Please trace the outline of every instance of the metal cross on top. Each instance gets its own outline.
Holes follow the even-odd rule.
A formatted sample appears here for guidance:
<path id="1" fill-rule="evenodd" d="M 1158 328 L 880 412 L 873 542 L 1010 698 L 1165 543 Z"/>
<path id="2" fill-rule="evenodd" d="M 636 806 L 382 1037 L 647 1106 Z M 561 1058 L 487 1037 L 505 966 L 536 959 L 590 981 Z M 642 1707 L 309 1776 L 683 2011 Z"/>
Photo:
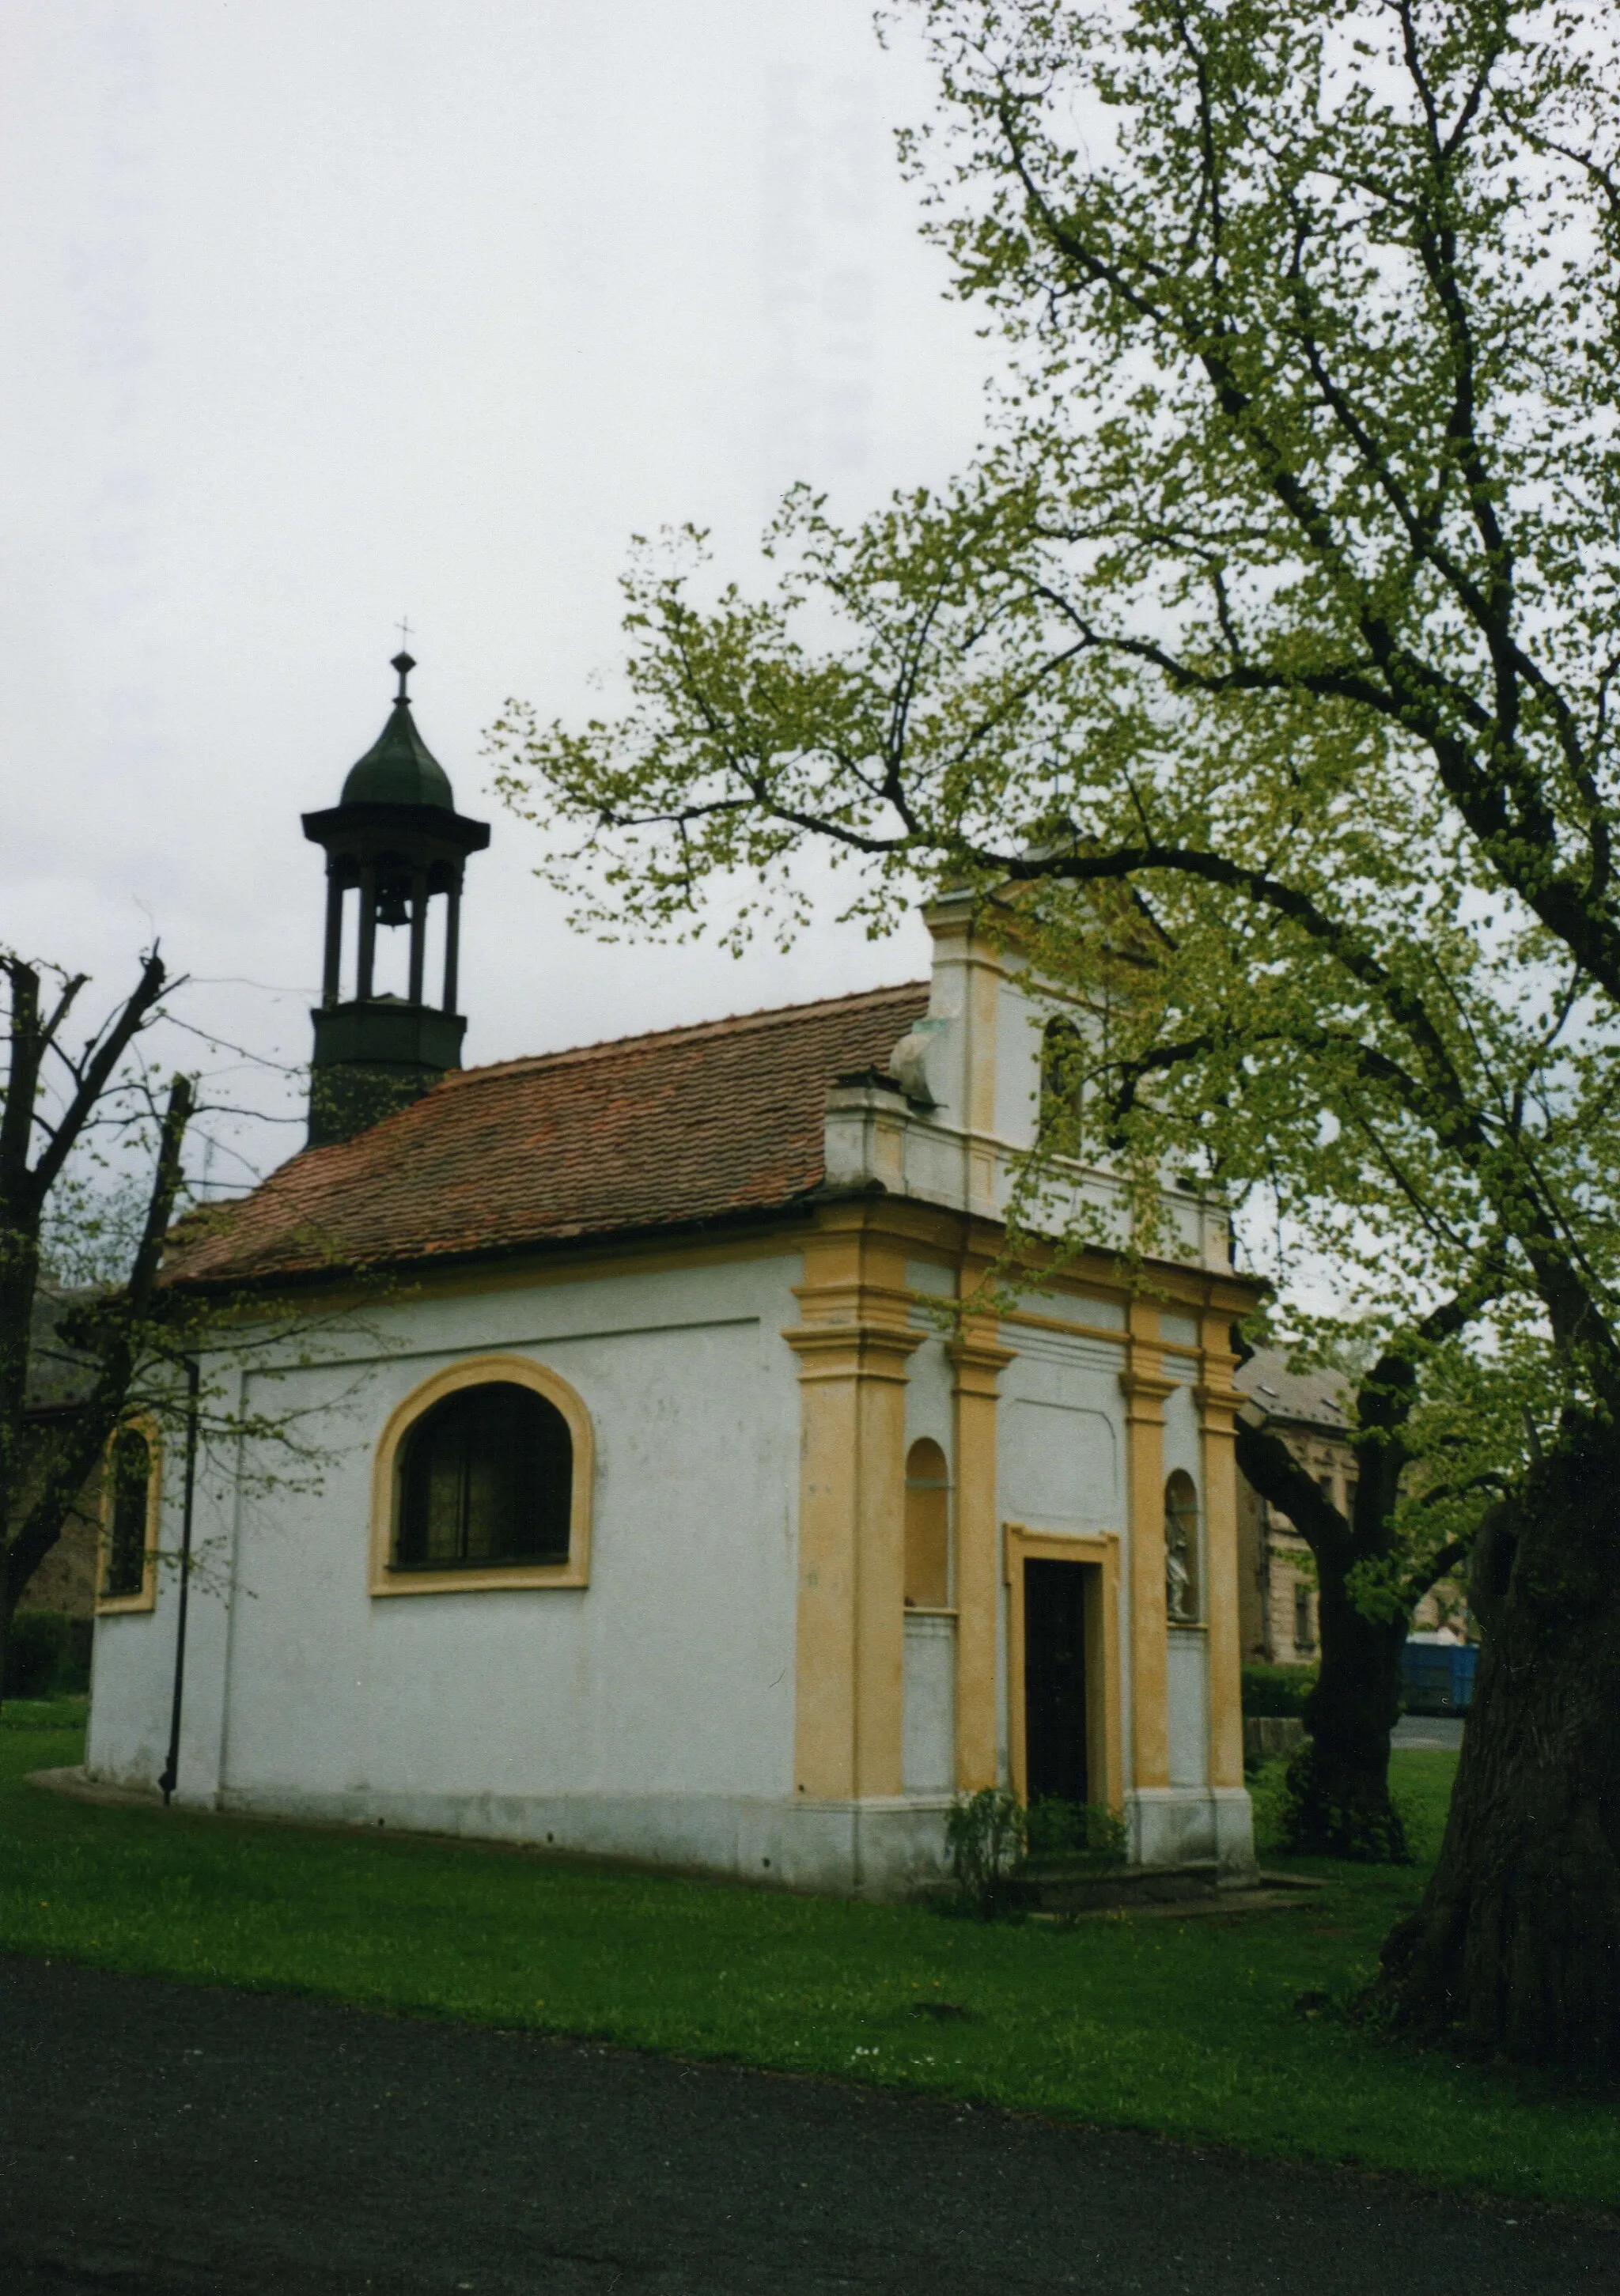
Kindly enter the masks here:
<path id="1" fill-rule="evenodd" d="M 409 702 L 409 692 L 405 682 L 415 667 L 415 659 L 403 646 L 389 664 L 389 668 L 399 672 L 399 689 L 394 699 L 399 702 Z M 407 642 L 411 634 L 411 619 L 407 614 L 406 619 L 392 625 Z"/>

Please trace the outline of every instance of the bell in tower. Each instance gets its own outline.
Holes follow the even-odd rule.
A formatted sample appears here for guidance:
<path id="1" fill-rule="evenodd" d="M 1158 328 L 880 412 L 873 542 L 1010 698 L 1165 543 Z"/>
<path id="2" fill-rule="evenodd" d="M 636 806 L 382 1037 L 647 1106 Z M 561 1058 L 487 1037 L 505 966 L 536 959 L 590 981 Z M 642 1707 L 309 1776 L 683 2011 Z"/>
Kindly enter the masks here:
<path id="1" fill-rule="evenodd" d="M 403 652 L 392 660 L 400 682 L 390 718 L 376 744 L 349 770 L 337 807 L 302 816 L 305 835 L 325 849 L 328 885 L 322 1003 L 315 1013 L 308 1143 L 312 1148 L 345 1139 L 414 1100 L 458 1063 L 465 1021 L 456 1013 L 459 902 L 465 857 L 489 843 L 489 825 L 457 815 L 448 778 L 416 732 L 406 681 L 415 660 Z M 409 933 L 407 994 L 377 993 L 378 928 Z M 437 1003 L 427 1002 L 424 981 L 431 904 L 444 900 L 442 991 Z M 345 996 L 347 895 L 358 893 L 350 991 Z"/>

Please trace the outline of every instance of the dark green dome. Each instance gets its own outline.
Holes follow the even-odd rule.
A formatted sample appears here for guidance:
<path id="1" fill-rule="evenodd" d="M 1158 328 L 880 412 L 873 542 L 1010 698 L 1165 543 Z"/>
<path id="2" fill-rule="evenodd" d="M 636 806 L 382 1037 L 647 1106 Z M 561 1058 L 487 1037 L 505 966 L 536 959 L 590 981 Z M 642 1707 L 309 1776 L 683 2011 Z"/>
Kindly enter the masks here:
<path id="1" fill-rule="evenodd" d="M 454 798 L 448 777 L 423 742 L 415 725 L 405 685 L 406 673 L 415 665 L 407 654 L 396 657 L 393 665 L 400 673 L 400 691 L 383 731 L 374 747 L 351 767 L 343 786 L 341 802 L 345 806 L 357 803 L 425 806 L 455 812 Z"/>

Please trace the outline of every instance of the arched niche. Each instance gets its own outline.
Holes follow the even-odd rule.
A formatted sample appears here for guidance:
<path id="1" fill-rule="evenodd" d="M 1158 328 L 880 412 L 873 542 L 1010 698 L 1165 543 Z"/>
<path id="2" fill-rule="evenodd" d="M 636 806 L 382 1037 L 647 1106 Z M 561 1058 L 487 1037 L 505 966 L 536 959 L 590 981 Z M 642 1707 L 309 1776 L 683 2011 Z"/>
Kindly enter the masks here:
<path id="1" fill-rule="evenodd" d="M 937 1441 L 925 1437 L 911 1444 L 906 1462 L 904 1602 L 908 1609 L 944 1610 L 950 1604 L 950 1504 L 949 1472 L 944 1452 Z"/>
<path id="2" fill-rule="evenodd" d="M 1164 1520 L 1166 1611 L 1170 1625 L 1196 1624 L 1202 1617 L 1202 1595 L 1199 1560 L 1198 1507 L 1196 1489 L 1189 1474 L 1178 1469 L 1168 1477 L 1164 1491 Z"/>

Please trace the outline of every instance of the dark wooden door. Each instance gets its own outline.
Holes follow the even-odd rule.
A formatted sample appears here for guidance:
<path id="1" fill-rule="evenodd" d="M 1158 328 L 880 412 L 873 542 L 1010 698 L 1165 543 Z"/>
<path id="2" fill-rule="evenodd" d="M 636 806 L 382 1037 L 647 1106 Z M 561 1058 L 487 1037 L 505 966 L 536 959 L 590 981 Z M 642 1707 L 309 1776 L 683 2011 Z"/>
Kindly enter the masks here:
<path id="1" fill-rule="evenodd" d="M 1075 1802 L 1089 1800 L 1086 1722 L 1085 1605 L 1089 1566 L 1058 1560 L 1030 1559 L 1024 1562 L 1024 1672 L 1026 1789 L 1029 1799 L 1048 1795 Z"/>

